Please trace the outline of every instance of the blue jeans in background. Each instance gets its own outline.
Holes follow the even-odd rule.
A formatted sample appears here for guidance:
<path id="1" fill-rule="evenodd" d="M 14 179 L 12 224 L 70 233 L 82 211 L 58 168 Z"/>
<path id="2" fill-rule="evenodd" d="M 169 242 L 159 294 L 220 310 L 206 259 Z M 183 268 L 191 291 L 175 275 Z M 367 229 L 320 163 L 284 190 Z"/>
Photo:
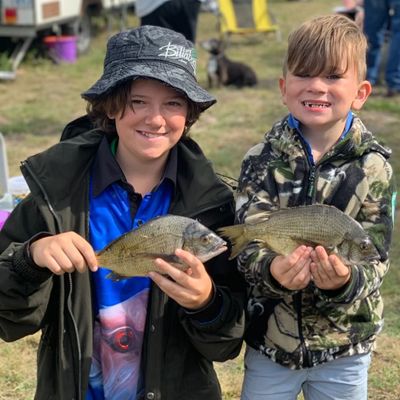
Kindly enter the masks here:
<path id="1" fill-rule="evenodd" d="M 385 79 L 388 89 L 393 91 L 400 92 L 400 0 L 364 0 L 364 8 L 365 12 L 364 25 L 364 31 L 368 39 L 369 47 L 367 54 L 367 78 L 373 86 L 378 82 L 380 65 L 382 56 L 382 46 L 387 34 L 389 39 L 388 46 L 388 51 L 385 72 Z"/>

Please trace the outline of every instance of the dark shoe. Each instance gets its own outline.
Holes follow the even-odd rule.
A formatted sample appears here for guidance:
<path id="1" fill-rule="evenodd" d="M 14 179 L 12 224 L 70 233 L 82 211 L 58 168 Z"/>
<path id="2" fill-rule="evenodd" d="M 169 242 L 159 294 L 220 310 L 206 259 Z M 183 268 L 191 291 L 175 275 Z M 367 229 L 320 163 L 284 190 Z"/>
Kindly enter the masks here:
<path id="1" fill-rule="evenodd" d="M 400 96 L 400 89 L 391 89 L 389 88 L 386 94 L 386 97 L 393 97 Z"/>

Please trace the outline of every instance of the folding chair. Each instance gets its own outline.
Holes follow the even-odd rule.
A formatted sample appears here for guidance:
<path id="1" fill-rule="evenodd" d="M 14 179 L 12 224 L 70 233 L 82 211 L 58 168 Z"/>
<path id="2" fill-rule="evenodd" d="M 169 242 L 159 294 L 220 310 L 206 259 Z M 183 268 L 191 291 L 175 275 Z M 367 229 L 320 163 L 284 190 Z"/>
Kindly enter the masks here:
<path id="1" fill-rule="evenodd" d="M 268 9 L 268 0 L 219 0 L 219 10 L 218 14 L 219 24 L 219 29 L 221 36 L 224 36 L 232 34 L 245 34 L 271 32 L 275 32 L 279 41 L 281 39 L 279 27 L 275 21 L 275 19 Z"/>

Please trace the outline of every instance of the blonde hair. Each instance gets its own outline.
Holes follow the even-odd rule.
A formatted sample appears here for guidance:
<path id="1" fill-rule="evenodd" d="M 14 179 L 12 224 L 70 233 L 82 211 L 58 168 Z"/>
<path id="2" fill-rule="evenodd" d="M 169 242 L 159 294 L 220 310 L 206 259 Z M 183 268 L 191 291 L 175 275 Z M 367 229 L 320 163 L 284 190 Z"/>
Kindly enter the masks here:
<path id="1" fill-rule="evenodd" d="M 354 66 L 358 74 L 359 81 L 364 80 L 366 75 L 366 60 L 367 40 L 360 28 L 349 18 L 342 15 L 335 14 L 333 15 L 321 16 L 305 22 L 297 29 L 290 34 L 288 40 L 288 48 L 283 67 L 283 72 L 285 76 L 287 72 L 302 76 L 317 76 L 323 73 L 332 74 L 340 74 L 346 72 L 348 68 Z"/>

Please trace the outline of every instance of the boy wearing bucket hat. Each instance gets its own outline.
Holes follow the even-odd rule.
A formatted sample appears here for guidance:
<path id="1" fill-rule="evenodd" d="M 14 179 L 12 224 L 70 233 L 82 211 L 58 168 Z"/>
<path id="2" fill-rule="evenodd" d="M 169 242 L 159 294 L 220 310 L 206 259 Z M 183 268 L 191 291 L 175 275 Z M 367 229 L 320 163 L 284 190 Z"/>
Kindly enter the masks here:
<path id="1" fill-rule="evenodd" d="M 104 268 L 98 269 L 95 253 L 120 235 L 158 215 L 173 214 L 193 217 L 212 229 L 233 223 L 233 200 L 231 192 L 218 178 L 197 144 L 187 136 L 188 130 L 202 112 L 215 103 L 215 99 L 198 85 L 195 75 L 196 58 L 193 45 L 180 34 L 164 28 L 145 26 L 113 36 L 109 39 L 102 77 L 82 95 L 88 102 L 88 115 L 72 122 L 64 129 L 61 142 L 43 152 L 27 159 L 21 167 L 31 192 L 13 211 L 0 233 L 0 335 L 3 340 L 12 341 L 42 330 L 38 356 L 37 399 L 193 399 L 221 399 L 221 390 L 211 361 L 222 361 L 236 356 L 240 350 L 243 331 L 243 283 L 226 253 L 216 257 L 205 265 L 191 253 L 177 250 L 177 256 L 190 267 L 191 273 L 185 273 L 158 259 L 157 265 L 166 275 L 151 273 L 151 277 L 135 277 L 117 281 L 105 279 Z"/>

